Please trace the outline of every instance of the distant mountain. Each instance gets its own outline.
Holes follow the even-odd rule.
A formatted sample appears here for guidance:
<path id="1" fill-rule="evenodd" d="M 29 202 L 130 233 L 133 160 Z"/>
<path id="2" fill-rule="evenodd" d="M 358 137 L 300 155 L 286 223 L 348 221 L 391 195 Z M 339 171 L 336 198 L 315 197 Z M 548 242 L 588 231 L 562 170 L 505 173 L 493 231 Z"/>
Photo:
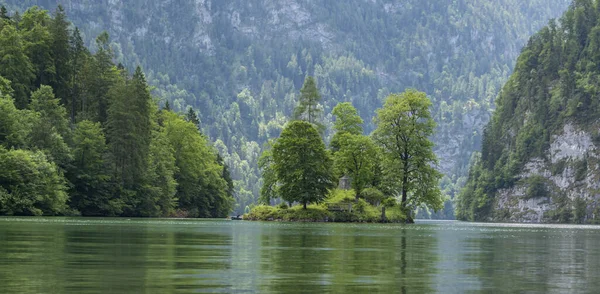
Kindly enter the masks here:
<path id="1" fill-rule="evenodd" d="M 434 112 L 438 127 L 436 152 L 440 158 L 440 170 L 447 175 L 441 183 L 445 192 L 451 199 L 464 181 L 471 154 L 480 147 L 482 128 L 489 119 L 494 99 L 511 72 L 516 58 L 529 36 L 566 10 L 570 0 L 456 0 L 410 0 L 394 1 L 384 0 L 312 1 L 290 0 L 238 0 L 222 1 L 200 0 L 127 0 L 74 1 L 70 0 L 0 0 L 12 10 L 38 5 L 53 10 L 58 3 L 63 4 L 71 20 L 83 31 L 85 42 L 94 48 L 93 39 L 105 29 L 110 33 L 117 61 L 131 68 L 141 63 L 147 73 L 149 83 L 155 86 L 154 94 L 165 98 L 175 110 L 184 111 L 190 105 L 199 112 L 204 132 L 213 140 L 229 166 L 236 185 L 237 211 L 254 202 L 261 184 L 256 162 L 265 141 L 278 135 L 296 103 L 298 92 L 306 75 L 315 75 L 322 95 L 326 126 L 331 126 L 331 108 L 341 101 L 352 101 L 364 118 L 370 118 L 387 94 L 413 87 L 426 92 L 434 102 Z M 452 217 L 451 202 L 439 217 Z M 365 130 L 372 131 L 370 120 Z"/>
<path id="2" fill-rule="evenodd" d="M 600 11 L 600 3 L 596 0 L 576 0 L 560 19 L 543 28 L 531 38 L 518 59 L 515 70 L 502 90 L 497 100 L 497 108 L 490 123 L 485 128 L 481 155 L 476 158 L 470 172 L 467 184 L 458 201 L 458 217 L 462 219 L 489 221 L 598 223 L 600 219 L 600 133 Z"/>

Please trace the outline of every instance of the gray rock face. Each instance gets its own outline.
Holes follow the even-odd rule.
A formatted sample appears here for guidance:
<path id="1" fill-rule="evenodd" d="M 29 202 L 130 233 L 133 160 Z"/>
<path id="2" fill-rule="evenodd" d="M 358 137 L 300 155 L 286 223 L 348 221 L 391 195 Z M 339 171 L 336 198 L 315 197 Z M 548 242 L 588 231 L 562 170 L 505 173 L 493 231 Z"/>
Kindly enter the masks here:
<path id="1" fill-rule="evenodd" d="M 562 133 L 554 136 L 547 154 L 548 160 L 537 158 L 531 159 L 525 166 L 516 185 L 509 189 L 500 190 L 496 196 L 494 209 L 497 213 L 493 220 L 506 220 L 516 222 L 551 222 L 553 213 L 560 210 L 573 211 L 575 207 L 574 202 L 579 201 L 584 201 L 586 205 L 584 220 L 595 218 L 595 211 L 600 205 L 600 176 L 599 163 L 600 155 L 596 146 L 592 140 L 591 134 L 571 122 L 564 126 Z M 547 192 L 545 197 L 530 198 L 526 193 L 529 187 L 528 180 L 534 177 L 540 177 L 544 179 Z"/>
<path id="2" fill-rule="evenodd" d="M 550 147 L 550 157 L 553 164 L 554 164 L 561 160 L 568 159 L 582 159 L 584 155 L 594 151 L 596 148 L 592 142 L 591 136 L 586 132 L 578 130 L 573 124 L 569 123 L 564 126 L 563 134 L 555 138 Z"/>

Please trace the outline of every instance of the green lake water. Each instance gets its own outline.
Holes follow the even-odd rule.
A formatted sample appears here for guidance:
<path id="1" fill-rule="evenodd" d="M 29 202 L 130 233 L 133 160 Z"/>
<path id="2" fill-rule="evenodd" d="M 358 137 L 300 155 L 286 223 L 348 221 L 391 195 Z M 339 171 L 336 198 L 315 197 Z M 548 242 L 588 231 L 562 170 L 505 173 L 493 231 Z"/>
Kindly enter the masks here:
<path id="1" fill-rule="evenodd" d="M 83 218 L 0 218 L 0 293 L 288 293 L 293 292 L 316 293 L 330 292 L 339 293 L 480 293 L 600 293 L 600 226 L 488 224 L 453 222 L 418 222 L 414 225 L 380 224 L 341 224 L 265 223 L 217 220 L 89 219 Z"/>

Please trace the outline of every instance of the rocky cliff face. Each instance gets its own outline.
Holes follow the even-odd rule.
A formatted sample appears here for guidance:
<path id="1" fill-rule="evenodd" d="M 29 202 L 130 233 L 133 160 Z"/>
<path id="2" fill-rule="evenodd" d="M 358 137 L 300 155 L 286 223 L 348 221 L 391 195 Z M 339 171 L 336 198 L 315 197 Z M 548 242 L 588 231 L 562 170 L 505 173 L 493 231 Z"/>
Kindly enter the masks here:
<path id="1" fill-rule="evenodd" d="M 592 139 L 592 134 L 572 123 L 567 123 L 559 134 L 552 137 L 550 147 L 546 156 L 549 160 L 534 158 L 528 162 L 519 177 L 519 182 L 512 188 L 499 190 L 494 208 L 497 212 L 490 220 L 506 220 L 514 222 L 549 222 L 558 221 L 562 217 L 578 217 L 580 222 L 588 222 L 597 218 L 600 206 L 600 154 L 596 145 Z M 533 185 L 540 185 L 542 193 L 537 195 L 531 195 Z M 538 179 L 539 183 L 533 183 L 532 179 Z M 573 212 L 571 208 L 579 209 L 581 211 Z M 590 129 L 589 125 L 584 129 Z"/>

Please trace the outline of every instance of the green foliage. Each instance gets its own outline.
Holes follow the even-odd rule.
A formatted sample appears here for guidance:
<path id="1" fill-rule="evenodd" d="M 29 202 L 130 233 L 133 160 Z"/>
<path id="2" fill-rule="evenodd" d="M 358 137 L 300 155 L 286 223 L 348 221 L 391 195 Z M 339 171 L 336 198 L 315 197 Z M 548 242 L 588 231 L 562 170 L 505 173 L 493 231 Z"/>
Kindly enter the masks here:
<path id="1" fill-rule="evenodd" d="M 283 199 L 289 202 L 301 202 L 306 209 L 307 203 L 318 203 L 324 200 L 328 190 L 333 187 L 332 163 L 324 144 L 318 132 L 312 124 L 304 121 L 293 121 L 286 126 L 280 137 L 275 143 L 272 150 L 275 175 L 280 184 L 279 191 Z"/>
<path id="2" fill-rule="evenodd" d="M 324 131 L 325 127 L 321 122 L 321 118 L 323 110 L 319 108 L 319 103 L 321 100 L 321 96 L 317 88 L 315 80 L 312 76 L 308 76 L 305 81 L 300 91 L 299 101 L 297 106 L 294 110 L 293 117 L 296 120 L 303 120 L 308 122 L 314 125 L 320 133 Z"/>
<path id="3" fill-rule="evenodd" d="M 570 223 L 573 219 L 574 215 L 573 214 L 573 204 L 571 200 L 565 195 L 558 196 L 554 196 L 553 201 L 555 205 L 555 209 L 546 212 L 545 216 L 549 217 L 549 219 L 555 222 L 562 223 Z"/>
<path id="4" fill-rule="evenodd" d="M 272 199 L 281 198 L 278 190 L 277 177 L 274 167 L 273 157 L 271 147 L 272 149 L 273 142 L 270 140 L 268 149 L 264 150 L 258 162 L 259 167 L 262 172 L 262 177 L 263 183 L 261 188 L 260 193 L 259 203 L 264 204 L 270 204 Z"/>
<path id="5" fill-rule="evenodd" d="M 32 123 L 35 115 L 26 110 L 18 110 L 15 105 L 14 101 L 11 97 L 4 95 L 6 96 L 0 96 L 0 116 L 0 144 L 7 148 L 20 148 L 28 145 L 29 140 L 32 129 Z"/>
<path id="6" fill-rule="evenodd" d="M 56 215 L 64 212 L 66 208 L 66 202 L 68 198 L 66 183 L 62 175 L 57 166 L 46 158 L 45 154 L 39 151 L 35 152 L 24 150 L 8 150 L 3 147 L 0 147 L 0 188 L 0 213 L 8 215 Z"/>
<path id="7" fill-rule="evenodd" d="M 258 205 L 253 208 L 248 212 L 244 215 L 244 219 L 251 220 L 265 220 L 278 219 L 279 217 L 279 213 L 281 210 L 280 208 L 274 207 L 267 205 Z"/>
<path id="8" fill-rule="evenodd" d="M 175 173 L 177 172 L 176 161 L 174 154 L 174 150 L 167 137 L 166 132 L 164 127 L 154 126 L 149 150 L 148 163 L 148 167 L 145 177 L 144 191 L 146 195 L 142 200 L 140 206 L 142 207 L 140 214 L 144 216 L 158 216 L 171 215 L 177 206 L 177 198 L 175 198 L 178 183 L 175 179 Z"/>
<path id="9" fill-rule="evenodd" d="M 442 176 L 434 167 L 437 163 L 437 158 L 432 149 L 433 145 L 429 138 L 434 132 L 435 124 L 431 116 L 430 109 L 431 103 L 425 93 L 412 90 L 399 94 L 393 94 L 388 97 L 383 108 L 378 110 L 375 120 L 377 127 L 374 133 L 375 140 L 381 145 L 384 151 L 386 173 L 394 175 L 399 184 L 397 191 L 401 196 L 401 206 L 405 209 L 413 209 L 426 205 L 434 210 L 440 210 L 443 205 L 443 199 L 439 187 L 439 180 Z"/>
<path id="10" fill-rule="evenodd" d="M 548 188 L 545 186 L 547 185 L 546 180 L 544 177 L 537 175 L 529 178 L 527 178 L 526 182 L 527 188 L 525 198 L 527 199 L 547 197 L 548 195 Z"/>
<path id="11" fill-rule="evenodd" d="M 587 155 L 586 157 L 580 160 L 575 161 L 574 165 L 575 173 L 575 181 L 581 181 L 585 179 L 588 173 L 588 160 Z"/>
<path id="12" fill-rule="evenodd" d="M 25 108 L 29 101 L 29 93 L 32 86 L 32 81 L 35 77 L 33 65 L 28 57 L 25 53 L 24 42 L 22 37 L 14 26 L 10 25 L 4 25 L 0 31 L 0 75 L 12 82 L 11 86 L 14 91 L 15 105 L 21 109 Z"/>
<path id="13" fill-rule="evenodd" d="M 344 103 L 339 103 L 334 107 L 332 111 L 332 115 L 335 116 L 334 130 L 338 133 L 348 133 L 356 135 L 359 135 L 363 133 L 363 127 L 362 129 L 363 122 L 362 118 L 358 114 L 356 108 L 349 102 L 342 102 Z"/>
<path id="14" fill-rule="evenodd" d="M 361 195 L 364 199 L 370 203 L 370 204 L 375 205 L 385 200 L 385 196 L 382 192 L 375 188 L 371 187 L 362 190 Z"/>
<path id="15" fill-rule="evenodd" d="M 73 134 L 73 169 L 70 173 L 70 180 L 74 187 L 70 199 L 70 206 L 74 209 L 78 210 L 83 216 L 98 216 L 107 215 L 112 216 L 120 214 L 122 205 L 118 198 L 111 195 L 110 184 L 110 178 L 104 156 L 107 149 L 105 137 L 100 124 L 85 120 L 78 123 L 75 127 Z"/>
<path id="16" fill-rule="evenodd" d="M 576 198 L 574 202 L 573 221 L 578 224 L 581 224 L 585 222 L 587 215 L 587 203 L 583 198 L 579 197 L 577 198 Z"/>
<path id="17" fill-rule="evenodd" d="M 61 168 L 65 168 L 71 161 L 71 151 L 67 143 L 70 138 L 70 129 L 68 125 L 67 113 L 63 106 L 60 104 L 60 100 L 54 97 L 52 88 L 48 86 L 42 86 L 32 94 L 29 108 L 36 114 L 32 120 L 32 128 L 29 145 L 38 149 L 45 151 L 52 161 L 56 162 Z"/>
<path id="18" fill-rule="evenodd" d="M 222 217 L 227 215 L 232 208 L 233 200 L 228 193 L 227 183 L 222 177 L 223 167 L 217 163 L 217 156 L 209 146 L 206 138 L 201 135 L 194 124 L 185 120 L 180 116 L 170 111 L 162 111 L 161 113 L 167 139 L 174 152 L 174 156 L 177 169 L 175 176 L 178 186 L 176 196 L 179 200 L 179 207 L 189 211 L 191 216 L 200 217 Z"/>
<path id="19" fill-rule="evenodd" d="M 344 203 L 350 203 L 354 201 L 355 199 L 355 192 L 352 190 L 332 189 L 334 190 L 331 190 L 325 201 L 325 203 L 333 204 Z"/>
<path id="20" fill-rule="evenodd" d="M 360 134 L 357 135 L 345 132 L 337 136 L 337 141 L 339 150 L 334 154 L 334 168 L 338 177 L 345 175 L 351 176 L 351 187 L 355 190 L 357 199 L 361 196 L 364 188 L 373 183 L 374 169 L 376 162 L 378 150 L 371 138 Z"/>

